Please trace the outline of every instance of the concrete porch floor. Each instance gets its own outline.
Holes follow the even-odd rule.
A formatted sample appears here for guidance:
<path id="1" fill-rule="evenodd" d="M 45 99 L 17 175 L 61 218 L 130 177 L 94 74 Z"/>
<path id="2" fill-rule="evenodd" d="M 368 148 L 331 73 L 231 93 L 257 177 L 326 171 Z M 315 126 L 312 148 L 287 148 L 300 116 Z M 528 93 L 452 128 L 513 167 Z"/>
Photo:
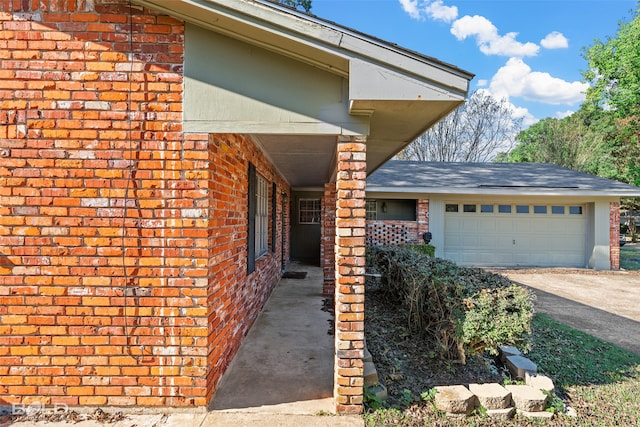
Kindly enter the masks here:
<path id="1" fill-rule="evenodd" d="M 323 272 L 320 267 L 293 262 L 287 271 L 307 271 L 306 279 L 281 279 L 253 326 L 220 383 L 211 405 L 205 425 L 226 425 L 250 424 L 267 420 L 277 425 L 340 426 L 364 426 L 362 417 L 352 416 L 314 416 L 322 413 L 326 414 L 335 412 L 333 396 L 334 336 L 328 333 L 334 318 L 327 312 L 322 310 L 324 298 L 322 294 Z"/>

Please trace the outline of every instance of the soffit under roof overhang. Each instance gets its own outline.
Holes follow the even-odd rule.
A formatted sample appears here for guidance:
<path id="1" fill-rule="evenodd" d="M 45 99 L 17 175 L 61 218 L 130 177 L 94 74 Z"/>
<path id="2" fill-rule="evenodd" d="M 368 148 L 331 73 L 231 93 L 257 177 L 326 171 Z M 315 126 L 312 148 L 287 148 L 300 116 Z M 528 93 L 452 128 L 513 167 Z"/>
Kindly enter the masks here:
<path id="1" fill-rule="evenodd" d="M 434 59 L 396 46 L 287 7 L 262 1 L 214 0 L 133 0 L 138 4 L 163 12 L 197 26 L 315 67 L 344 78 L 348 83 L 348 114 L 354 117 L 354 122 L 368 120 L 367 151 L 367 164 L 369 173 L 373 171 L 464 101 L 472 74 Z M 295 187 L 321 186 L 330 180 L 335 168 L 336 133 L 326 127 L 316 126 L 317 133 L 300 126 L 300 133 L 288 128 L 285 133 L 277 127 L 259 127 L 253 131 L 249 131 L 290 184 Z M 216 127 L 192 127 L 185 121 L 185 131 L 216 131 Z M 219 128 L 227 132 L 247 133 L 247 128 L 231 128 L 228 124 Z M 311 148 L 308 152 L 300 151 L 305 146 Z"/>

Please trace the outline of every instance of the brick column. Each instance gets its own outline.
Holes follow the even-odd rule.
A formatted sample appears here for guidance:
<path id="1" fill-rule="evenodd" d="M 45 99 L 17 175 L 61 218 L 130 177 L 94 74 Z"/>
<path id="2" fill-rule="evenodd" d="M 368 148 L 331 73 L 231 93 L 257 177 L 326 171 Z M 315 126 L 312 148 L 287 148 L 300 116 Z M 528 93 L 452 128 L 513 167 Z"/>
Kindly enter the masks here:
<path id="1" fill-rule="evenodd" d="M 613 270 L 618 270 L 620 266 L 620 202 L 612 202 L 610 205 L 610 268 Z"/>
<path id="2" fill-rule="evenodd" d="M 338 142 L 338 157 L 336 187 L 337 191 L 336 210 L 335 259 L 336 270 L 335 275 L 335 313 L 336 319 L 335 346 L 336 356 L 334 372 L 334 395 L 337 413 L 361 413 L 363 408 L 364 307 L 365 233 L 366 146 L 364 137 L 341 137 Z"/>
<path id="3" fill-rule="evenodd" d="M 335 291 L 335 248 L 336 192 L 336 183 L 325 184 L 324 194 L 322 199 L 321 250 L 321 259 L 323 270 L 323 296 L 332 297 Z"/>
<path id="4" fill-rule="evenodd" d="M 429 219 L 428 215 L 429 211 L 429 199 L 421 199 L 417 201 L 417 215 L 416 219 L 418 224 L 418 242 L 421 243 L 423 242 L 423 234 L 429 231 Z"/>

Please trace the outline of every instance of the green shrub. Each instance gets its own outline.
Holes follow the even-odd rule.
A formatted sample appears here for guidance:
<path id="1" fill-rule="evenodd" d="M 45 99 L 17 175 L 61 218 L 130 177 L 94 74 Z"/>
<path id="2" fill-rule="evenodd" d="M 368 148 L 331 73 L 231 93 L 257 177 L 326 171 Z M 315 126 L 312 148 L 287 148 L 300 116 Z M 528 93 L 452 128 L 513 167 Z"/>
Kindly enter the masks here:
<path id="1" fill-rule="evenodd" d="M 405 244 L 404 247 L 423 254 L 433 257 L 435 256 L 435 246 L 434 246 L 430 244 Z"/>
<path id="2" fill-rule="evenodd" d="M 467 357 L 486 351 L 495 354 L 499 345 L 525 346 L 533 312 L 532 295 L 528 290 L 513 283 L 505 277 L 479 269 L 462 267 L 450 261 L 432 257 L 404 246 L 369 248 L 370 263 L 381 273 L 380 287 L 390 302 L 405 305 L 408 312 L 408 327 L 412 334 L 431 341 L 435 349 L 443 358 L 466 363 Z"/>

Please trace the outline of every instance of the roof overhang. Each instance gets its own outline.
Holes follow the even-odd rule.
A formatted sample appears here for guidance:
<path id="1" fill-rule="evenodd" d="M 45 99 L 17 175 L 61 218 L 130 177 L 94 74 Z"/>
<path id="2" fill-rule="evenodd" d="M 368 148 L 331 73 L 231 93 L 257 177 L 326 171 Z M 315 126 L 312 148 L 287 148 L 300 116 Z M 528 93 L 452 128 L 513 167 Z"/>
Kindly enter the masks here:
<path id="1" fill-rule="evenodd" d="M 320 186 L 329 181 L 334 170 L 336 135 L 352 134 L 354 128 L 367 135 L 367 162 L 369 174 L 458 106 L 465 100 L 473 75 L 456 67 L 282 5 L 266 1 L 214 0 L 132 0 L 137 4 L 162 12 L 204 29 L 340 77 L 344 82 L 340 91 L 345 92 L 342 104 L 331 108 L 344 108 L 344 114 L 351 117 L 348 123 L 327 123 L 324 117 L 306 117 L 298 122 L 260 123 L 248 127 L 245 120 L 206 123 L 189 120 L 189 111 L 185 107 L 185 131 L 204 132 L 252 133 L 292 186 Z M 303 146 L 306 138 L 313 149 L 306 155 L 297 148 L 293 157 L 285 154 L 296 147 Z"/>
<path id="2" fill-rule="evenodd" d="M 619 198 L 622 197 L 640 197 L 640 191 L 613 190 L 609 191 L 605 190 L 587 190 L 575 188 L 514 188 L 490 187 L 468 188 L 456 188 L 400 187 L 367 186 L 367 195 L 370 196 L 394 198 L 423 198 L 426 196 L 453 196 L 480 196 L 484 197 L 488 196 L 535 197 L 574 197 L 583 198 L 588 197 L 592 198 L 601 197 Z"/>

